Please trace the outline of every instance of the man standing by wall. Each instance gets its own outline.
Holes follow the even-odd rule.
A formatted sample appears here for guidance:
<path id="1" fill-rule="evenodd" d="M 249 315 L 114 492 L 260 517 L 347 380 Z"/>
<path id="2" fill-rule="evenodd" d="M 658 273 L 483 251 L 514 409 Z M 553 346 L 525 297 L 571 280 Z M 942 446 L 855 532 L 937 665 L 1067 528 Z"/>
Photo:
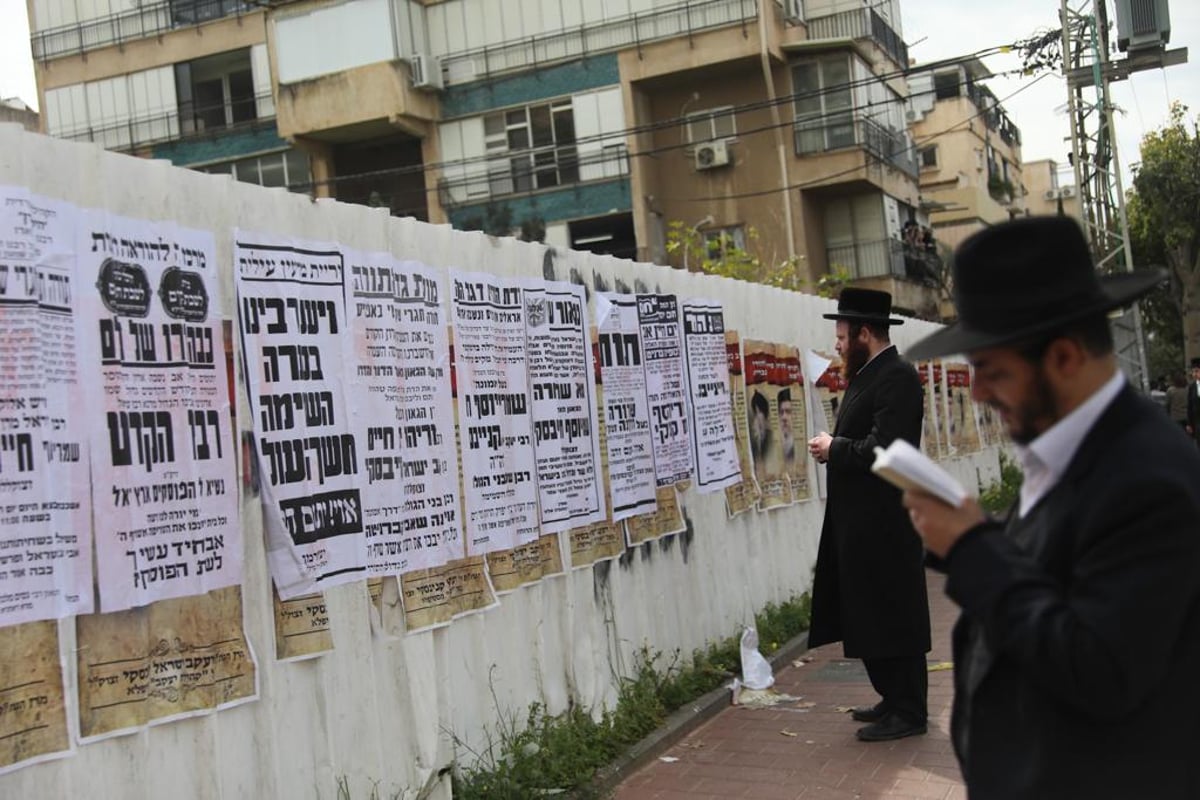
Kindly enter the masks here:
<path id="1" fill-rule="evenodd" d="M 853 709 L 853 719 L 869 724 L 856 732 L 862 741 L 885 741 L 927 732 L 927 669 L 925 655 L 930 649 L 930 626 L 922 547 L 900 502 L 900 491 L 870 472 L 875 447 L 885 447 L 899 437 L 918 447 L 923 416 L 923 392 L 915 369 L 901 358 L 890 341 L 889 326 L 903 322 L 891 317 L 891 296 L 886 292 L 847 288 L 840 295 L 837 313 L 824 316 L 836 321 L 837 350 L 849 380 L 832 436 L 823 431 L 809 441 L 809 452 L 828 468 L 828 494 L 814 580 L 810 647 L 842 640 L 845 656 L 862 659 L 872 685 L 882 698 L 875 706 Z"/>
<path id="2" fill-rule="evenodd" d="M 954 284 L 959 321 L 910 348 L 912 357 L 927 358 L 965 351 L 975 370 L 973 397 L 999 411 L 1026 473 L 1018 502 L 1006 523 L 988 520 L 973 499 L 955 509 L 924 493 L 906 492 L 904 502 L 931 555 L 940 558 L 947 575 L 946 592 L 963 610 L 953 635 L 955 694 L 950 731 L 971 800 L 1057 798 L 1182 800 L 1200 797 L 1200 728 L 1200 521 L 1200 452 L 1164 413 L 1130 387 L 1118 368 L 1106 312 L 1135 300 L 1165 278 L 1159 271 L 1097 277 L 1082 231 L 1070 218 L 1025 218 L 987 229 L 966 240 L 955 255 Z"/>
<path id="3" fill-rule="evenodd" d="M 1200 442 L 1200 358 L 1193 358 L 1190 363 L 1192 381 L 1188 384 L 1187 407 L 1187 420 L 1189 431 L 1195 441 Z"/>

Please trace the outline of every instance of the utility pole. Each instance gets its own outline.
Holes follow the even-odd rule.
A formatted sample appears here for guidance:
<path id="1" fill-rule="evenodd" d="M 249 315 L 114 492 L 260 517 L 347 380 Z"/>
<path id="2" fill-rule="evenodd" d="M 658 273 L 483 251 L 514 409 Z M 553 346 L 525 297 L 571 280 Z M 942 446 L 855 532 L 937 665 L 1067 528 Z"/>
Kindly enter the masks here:
<path id="1" fill-rule="evenodd" d="M 1162 43 L 1132 47 L 1129 56 L 1118 60 L 1110 59 L 1110 26 L 1105 0 L 1061 0 L 1063 70 L 1067 85 L 1074 176 L 1080 198 L 1083 220 L 1098 270 L 1108 273 L 1133 269 L 1117 142 L 1113 125 L 1113 109 L 1109 90 L 1110 82 L 1126 79 L 1131 72 L 1186 62 L 1186 49 L 1166 50 Z M 1144 391 L 1150 390 L 1140 309 L 1136 304 L 1112 320 L 1118 359 L 1130 381 Z M 1140 17 L 1135 24 L 1145 25 Z"/>

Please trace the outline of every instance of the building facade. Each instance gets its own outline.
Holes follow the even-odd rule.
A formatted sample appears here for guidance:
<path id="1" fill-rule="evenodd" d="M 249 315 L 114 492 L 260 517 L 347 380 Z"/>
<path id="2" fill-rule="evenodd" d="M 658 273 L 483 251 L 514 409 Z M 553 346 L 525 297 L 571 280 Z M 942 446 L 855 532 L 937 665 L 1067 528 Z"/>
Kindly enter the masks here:
<path id="1" fill-rule="evenodd" d="M 1027 162 L 1022 169 L 1027 191 L 1026 200 L 1026 209 L 1030 215 L 1066 215 L 1082 222 L 1081 202 L 1074 181 L 1073 171 L 1069 165 L 1060 165 L 1052 159 L 1042 159 L 1037 161 Z"/>
<path id="2" fill-rule="evenodd" d="M 906 263 L 902 246 L 904 223 L 920 214 L 917 159 L 905 114 L 910 91 L 898 0 L 505 0 L 298 0 L 263 4 L 243 0 L 28 0 L 45 132 L 255 182 L 391 209 L 393 213 L 658 263 L 680 261 L 666 247 L 674 229 L 702 236 L 717 253 L 730 242 L 797 271 L 797 278 L 813 283 L 830 272 L 893 292 L 899 307 L 919 313 L 929 308 L 928 288 Z"/>

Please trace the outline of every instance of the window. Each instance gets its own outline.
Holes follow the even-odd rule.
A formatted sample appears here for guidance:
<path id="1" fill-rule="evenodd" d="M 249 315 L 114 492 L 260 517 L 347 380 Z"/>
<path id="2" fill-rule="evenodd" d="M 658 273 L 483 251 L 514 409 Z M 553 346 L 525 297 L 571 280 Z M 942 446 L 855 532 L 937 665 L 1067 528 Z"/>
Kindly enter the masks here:
<path id="1" fill-rule="evenodd" d="M 302 187 L 303 191 L 310 191 L 311 175 L 308 156 L 302 151 L 293 149 L 198 167 L 198 171 L 214 174 L 229 174 L 239 181 L 269 187 Z"/>
<path id="2" fill-rule="evenodd" d="M 688 114 L 685 119 L 685 128 L 688 144 L 694 143 L 736 138 L 736 126 L 735 115 L 732 107 L 727 106 Z"/>
<path id="3" fill-rule="evenodd" d="M 921 168 L 936 168 L 938 165 L 938 148 L 936 144 L 920 149 L 920 164 Z"/>
<path id="4" fill-rule="evenodd" d="M 570 99 L 543 104 L 489 114 L 484 117 L 485 150 L 489 157 L 489 182 L 492 195 L 502 195 L 579 182 L 579 167 L 572 105 Z"/>
<path id="5" fill-rule="evenodd" d="M 708 258 L 724 263 L 727 255 L 734 250 L 746 251 L 746 239 L 744 226 L 738 225 L 704 230 L 705 247 Z"/>
<path id="6" fill-rule="evenodd" d="M 934 83 L 935 95 L 937 99 L 948 99 L 960 96 L 960 77 L 958 71 L 939 73 L 934 75 Z"/>
<path id="7" fill-rule="evenodd" d="M 794 102 L 797 136 L 797 151 L 803 154 L 855 145 L 854 105 L 849 56 L 841 55 L 798 64 L 793 67 L 793 88 L 796 96 Z"/>
<path id="8" fill-rule="evenodd" d="M 179 108 L 181 132 L 185 135 L 206 131 L 217 130 L 254 120 L 257 116 L 253 77 L 249 48 L 220 54 L 175 65 L 176 90 Z"/>

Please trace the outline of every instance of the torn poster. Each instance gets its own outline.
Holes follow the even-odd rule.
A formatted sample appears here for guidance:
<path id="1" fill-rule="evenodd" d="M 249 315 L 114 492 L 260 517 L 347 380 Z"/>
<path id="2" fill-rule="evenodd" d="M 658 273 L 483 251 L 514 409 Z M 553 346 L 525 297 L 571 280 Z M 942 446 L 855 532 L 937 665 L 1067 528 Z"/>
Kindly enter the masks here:
<path id="1" fill-rule="evenodd" d="M 93 604 L 92 575 L 91 507 L 84 394 L 80 386 L 75 327 L 81 293 L 75 270 L 75 207 L 28 194 L 24 190 L 0 187 L 0 626 L 90 612 Z"/>
<path id="2" fill-rule="evenodd" d="M 332 245 L 306 244 L 236 230 L 234 251 L 240 322 L 249 402 L 255 429 L 270 570 L 281 599 L 286 600 L 365 577 L 366 557 L 358 451 L 363 447 L 352 430 L 345 398 L 346 373 L 350 359 L 345 347 L 351 327 L 345 311 L 345 258 L 341 250 Z"/>
<path id="3" fill-rule="evenodd" d="M 741 478 L 738 483 L 725 489 L 726 510 L 729 516 L 733 517 L 753 509 L 759 501 L 758 487 L 754 479 L 749 447 L 749 435 L 747 423 L 747 404 L 740 338 L 737 331 L 725 330 L 725 344 L 730 380 L 734 432 L 737 448 Z"/>
<path id="4" fill-rule="evenodd" d="M 51 619 L 0 628 L 0 736 L 0 775 L 23 766 L 65 756 L 72 752 L 68 723 L 64 671 L 59 648 L 58 623 Z"/>
<path id="5" fill-rule="evenodd" d="M 436 270 L 416 262 L 400 262 L 385 253 L 367 254 L 346 252 L 353 289 L 353 339 L 355 348 L 352 409 L 362 462 L 362 499 L 368 572 L 372 575 L 398 575 L 402 572 L 439 566 L 463 555 L 463 542 L 459 516 L 460 503 L 447 327 L 443 304 L 444 280 Z"/>
<path id="6" fill-rule="evenodd" d="M 723 310 L 719 302 L 693 299 L 684 302 L 682 311 L 689 405 L 693 413 L 691 424 L 691 447 L 696 468 L 696 485 L 700 493 L 711 493 L 739 483 L 741 475 L 733 426 L 730 380 L 726 350 Z"/>
<path id="7" fill-rule="evenodd" d="M 134 220 L 89 210 L 80 217 L 77 246 L 79 278 L 98 289 L 82 295 L 79 322 L 81 381 L 103 393 L 89 408 L 97 568 L 101 610 L 108 612 L 140 606 L 159 600 L 198 594 L 241 583 L 243 546 L 238 515 L 236 467 L 215 244 L 211 232 L 183 228 L 172 223 Z"/>
<path id="8" fill-rule="evenodd" d="M 490 275 L 451 270 L 455 358 L 464 491 L 466 546 L 467 555 L 479 555 L 536 541 L 539 535 L 538 489 L 529 400 L 524 308 L 519 282 Z"/>

